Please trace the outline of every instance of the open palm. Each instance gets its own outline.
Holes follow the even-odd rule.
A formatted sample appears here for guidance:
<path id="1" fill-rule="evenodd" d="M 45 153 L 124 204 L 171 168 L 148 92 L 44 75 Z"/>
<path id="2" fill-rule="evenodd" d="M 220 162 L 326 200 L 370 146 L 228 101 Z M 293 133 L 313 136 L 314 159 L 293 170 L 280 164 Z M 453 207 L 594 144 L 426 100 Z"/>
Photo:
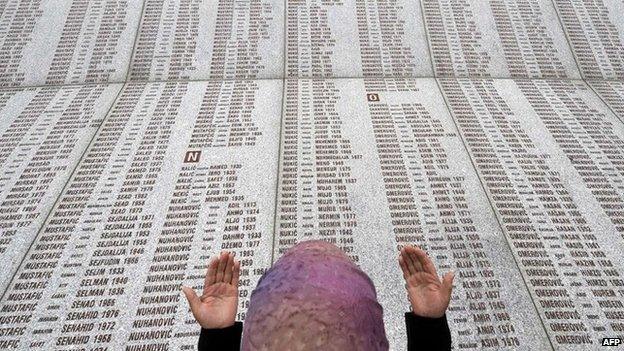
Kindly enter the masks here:
<path id="1" fill-rule="evenodd" d="M 238 304 L 238 287 L 240 272 L 240 263 L 234 259 L 234 254 L 227 252 L 222 252 L 220 257 L 215 257 L 210 261 L 204 283 L 203 293 L 200 298 L 194 290 L 188 287 L 182 288 L 191 308 L 193 315 L 202 328 L 207 329 L 216 329 L 225 328 L 233 325 L 235 321 Z"/>
<path id="2" fill-rule="evenodd" d="M 448 273 L 440 280 L 433 263 L 424 251 L 419 248 L 411 246 L 406 246 L 401 251 L 399 258 L 399 263 L 402 270 L 405 281 L 409 299 L 414 313 L 419 316 L 431 318 L 438 318 L 443 316 L 449 304 L 452 291 L 453 273 Z"/>

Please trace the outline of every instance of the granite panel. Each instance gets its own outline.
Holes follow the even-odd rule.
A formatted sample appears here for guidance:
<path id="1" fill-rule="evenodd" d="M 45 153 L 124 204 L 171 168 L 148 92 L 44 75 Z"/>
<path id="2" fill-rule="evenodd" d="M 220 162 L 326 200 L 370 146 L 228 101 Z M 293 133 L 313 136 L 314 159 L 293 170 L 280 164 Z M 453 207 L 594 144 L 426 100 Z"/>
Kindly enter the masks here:
<path id="1" fill-rule="evenodd" d="M 486 0 L 421 0 L 436 77 L 451 77 L 536 78 L 579 78 L 579 73 L 554 8 L 550 0 Z"/>
<path id="2" fill-rule="evenodd" d="M 555 4 L 584 79 L 624 79 L 624 22 L 621 17 L 624 12 L 624 2 L 616 0 L 599 0 L 585 1 L 563 0 L 552 0 Z"/>
<path id="3" fill-rule="evenodd" d="M 142 1 L 113 0 L 76 1 L 67 0 L 5 0 L 0 5 L 0 86 L 22 86 L 120 82 L 125 80 L 141 13 Z"/>
<path id="4" fill-rule="evenodd" d="M 624 123 L 624 82 L 620 81 L 613 81 L 594 80 L 586 82 L 597 94 Z"/>
<path id="5" fill-rule="evenodd" d="M 34 349 L 105 348 L 113 350 L 155 348 L 191 349 L 196 346 L 199 329 L 180 290 L 181 283 L 201 289 L 208 259 L 223 249 L 235 252 L 241 263 L 239 321 L 244 318 L 250 292 L 259 277 L 271 263 L 271 254 L 282 86 L 278 79 L 261 81 L 133 83 L 126 86 L 72 176 L 1 300 L 0 317 L 20 333 L 7 332 L 0 335 L 0 348 Z"/>
<path id="6" fill-rule="evenodd" d="M 307 0 L 287 3 L 286 38 L 286 64 L 285 71 L 287 77 L 378 77 L 387 76 L 400 77 L 431 76 L 432 72 L 420 7 L 416 1 L 397 0 L 381 1 L 376 0 L 356 1 L 335 1 Z"/>
<path id="7" fill-rule="evenodd" d="M 121 84 L 27 88 L 0 89 L 0 259 L 4 268 L 0 272 L 0 293 L 4 291 L 70 176 L 97 130 L 121 88 Z"/>
<path id="8" fill-rule="evenodd" d="M 129 78 L 133 80 L 190 80 L 260 78 L 283 78 L 284 24 L 284 0 L 238 1 L 184 0 L 145 0 L 141 25 L 137 38 Z"/>
<path id="9" fill-rule="evenodd" d="M 624 326 L 621 319 L 624 309 L 622 302 L 624 268 L 621 261 L 624 253 L 624 184 L 623 180 L 624 126 L 583 82 L 567 81 L 457 80 L 450 79 L 439 82 L 511 247 L 555 348 L 559 350 L 586 350 L 598 348 L 602 339 L 621 334 Z"/>
<path id="10" fill-rule="evenodd" d="M 439 267 L 439 272 L 457 271 L 457 280 L 448 315 L 455 347 L 462 349 L 549 349 L 550 345 L 511 252 L 434 79 L 364 79 L 306 80 L 287 80 L 284 107 L 275 236 L 276 258 L 300 240 L 321 239 L 337 244 L 371 276 L 377 287 L 378 297 L 385 310 L 386 330 L 393 350 L 405 349 L 406 338 L 403 313 L 410 310 L 398 262 L 398 252 L 403 245 L 414 244 L 426 249 Z"/>
<path id="11" fill-rule="evenodd" d="M 415 244 L 427 249 L 441 272 L 457 271 L 455 288 L 448 314 L 455 349 L 590 350 L 601 348 L 602 338 L 624 337 L 624 69 L 624 2 L 620 0 L 299 0 L 10 0 L 0 1 L 0 261 L 0 349 L 194 350 L 199 330 L 179 290 L 181 283 L 200 289 L 207 260 L 221 250 L 234 251 L 242 263 L 238 320 L 244 321 L 251 291 L 262 273 L 290 247 L 301 240 L 324 239 L 341 247 L 373 280 L 385 312 L 386 330 L 393 350 L 406 349 L 403 314 L 409 307 L 396 257 L 402 245 Z"/>

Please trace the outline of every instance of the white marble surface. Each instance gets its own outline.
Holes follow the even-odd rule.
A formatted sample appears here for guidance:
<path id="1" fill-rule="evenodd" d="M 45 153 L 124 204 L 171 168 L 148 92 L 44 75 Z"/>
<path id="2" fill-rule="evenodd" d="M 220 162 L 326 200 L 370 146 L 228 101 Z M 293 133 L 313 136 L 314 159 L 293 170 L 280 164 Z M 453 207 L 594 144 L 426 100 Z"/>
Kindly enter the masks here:
<path id="1" fill-rule="evenodd" d="M 409 243 L 425 246 L 442 271 L 457 270 L 456 287 L 448 314 L 455 349 L 596 350 L 603 337 L 623 337 L 624 167 L 623 3 L 619 0 L 574 1 L 566 0 L 363 0 L 249 1 L 165 0 L 0 0 L 0 256 L 5 268 L 0 274 L 0 349 L 39 350 L 151 348 L 194 349 L 198 330 L 177 287 L 182 283 L 200 287 L 206 261 L 222 249 L 234 250 L 244 264 L 238 319 L 243 321 L 249 295 L 264 270 L 295 242 L 317 237 L 337 242 L 372 278 L 385 311 L 386 327 L 392 350 L 405 349 L 404 311 L 409 310 L 397 261 L 398 247 Z"/>
<path id="2" fill-rule="evenodd" d="M 284 1 L 278 0 L 246 1 L 235 1 L 145 0 L 143 18 L 137 35 L 129 78 L 133 80 L 190 80 L 260 78 L 281 78 L 283 73 L 284 23 Z"/>
<path id="3" fill-rule="evenodd" d="M 0 24 L 0 85 L 7 86 L 20 85 L 24 86 L 45 85 L 55 85 L 104 82 L 123 82 L 126 78 L 129 60 L 132 54 L 135 35 L 141 17 L 142 1 L 130 0 L 119 0 L 111 1 L 99 0 L 86 2 L 66 0 L 38 0 L 34 1 L 8 0 L 0 4 L 1 11 Z"/>
<path id="4" fill-rule="evenodd" d="M 0 205 L 2 210 L 0 217 L 2 238 L 0 244 L 0 260 L 5 268 L 0 272 L 0 289 L 4 291 L 59 195 L 108 111 L 121 88 L 121 84 L 106 85 L 28 88 L 17 88 L 0 91 L 0 100 L 2 104 L 0 111 L 0 162 L 2 169 L 0 176 Z"/>
<path id="5" fill-rule="evenodd" d="M 503 234 L 434 79 L 340 79 L 319 81 L 305 80 L 287 80 L 284 122 L 290 128 L 282 130 L 282 153 L 277 213 L 276 254 L 289 248 L 292 228 L 297 228 L 296 241 L 324 238 L 335 241 L 375 280 L 380 301 L 384 308 L 388 335 L 393 350 L 406 349 L 403 314 L 409 307 L 396 254 L 398 246 L 413 244 L 426 248 L 441 272 L 456 271 L 458 280 L 448 315 L 454 342 L 460 348 L 478 349 L 485 345 L 497 348 L 546 349 L 550 347 L 543 328 L 533 322 L 539 319 L 524 287 L 520 273 L 511 263 L 513 259 Z M 379 100 L 369 102 L 366 94 L 376 94 Z M 336 223 L 331 228 L 336 233 L 327 233 L 329 223 Z M 337 152 L 327 153 L 331 147 Z M 290 161 L 296 154 L 297 162 Z"/>
<path id="6" fill-rule="evenodd" d="M 550 0 L 509 0 L 467 1 L 445 0 L 421 0 L 436 76 L 466 77 L 521 78 L 579 78 L 579 73 L 557 16 Z"/>
<path id="7" fill-rule="evenodd" d="M 222 249 L 234 251 L 241 262 L 241 296 L 238 319 L 244 319 L 249 294 L 265 268 L 270 267 L 275 193 L 281 87 L 281 80 L 261 81 L 134 83 L 125 87 L 56 203 L 3 298 L 2 319 L 15 314 L 13 308 L 34 302 L 37 307 L 25 312 L 31 322 L 10 323 L 14 327 L 25 328 L 20 338 L 20 346 L 47 349 L 62 346 L 100 344 L 118 350 L 130 345 L 154 345 L 163 341 L 147 335 L 151 332 L 168 333 L 170 346 L 177 348 L 192 346 L 197 343 L 198 332 L 179 287 L 183 284 L 200 289 L 204 280 L 205 268 L 212 254 Z M 2 335 L 0 343 L 10 342 L 8 335 Z M 189 158 L 188 152 L 202 152 Z M 235 103 L 245 106 L 237 110 Z"/>
<path id="8" fill-rule="evenodd" d="M 585 79 L 624 79 L 624 22 L 621 15 L 624 11 L 624 2 L 616 0 L 600 0 L 587 2 L 568 0 L 553 0 L 573 51 L 578 65 Z"/>

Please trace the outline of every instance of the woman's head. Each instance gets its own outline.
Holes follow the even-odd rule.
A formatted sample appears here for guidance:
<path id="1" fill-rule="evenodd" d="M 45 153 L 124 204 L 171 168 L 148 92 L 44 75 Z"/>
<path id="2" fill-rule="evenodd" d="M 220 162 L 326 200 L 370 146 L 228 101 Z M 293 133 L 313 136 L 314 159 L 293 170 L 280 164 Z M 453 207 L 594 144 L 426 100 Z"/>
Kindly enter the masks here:
<path id="1" fill-rule="evenodd" d="M 377 301 L 374 285 L 368 276 L 363 272 L 336 246 L 323 241 L 307 241 L 296 245 L 286 252 L 260 280 L 252 295 L 245 322 L 242 350 L 388 350 L 388 345 L 383 324 L 383 310 Z"/>

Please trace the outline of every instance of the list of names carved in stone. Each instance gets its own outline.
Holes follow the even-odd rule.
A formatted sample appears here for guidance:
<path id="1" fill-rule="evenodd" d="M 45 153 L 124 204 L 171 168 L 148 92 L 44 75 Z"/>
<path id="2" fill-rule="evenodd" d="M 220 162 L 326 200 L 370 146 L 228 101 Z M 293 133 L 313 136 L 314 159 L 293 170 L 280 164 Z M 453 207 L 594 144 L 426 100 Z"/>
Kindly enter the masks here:
<path id="1" fill-rule="evenodd" d="M 0 263 L 0 350 L 195 350 L 199 329 L 179 288 L 183 284 L 201 290 L 208 260 L 223 250 L 232 251 L 242 263 L 237 321 L 244 321 L 252 290 L 263 273 L 289 248 L 303 240 L 322 239 L 336 244 L 373 279 L 383 312 L 390 349 L 406 349 L 404 313 L 410 309 L 397 256 L 404 245 L 417 245 L 427 250 L 441 274 L 456 271 L 454 291 L 447 314 L 455 350 L 592 350 L 601 348 L 602 339 L 624 336 L 624 0 L 0 0 Z"/>
<path id="2" fill-rule="evenodd" d="M 320 0 L 287 1 L 286 40 L 286 76 L 291 77 L 317 77 L 426 76 L 432 75 L 422 17 L 418 2 L 401 0 L 357 0 L 353 1 L 337 0 L 328 1 Z"/>
<path id="3" fill-rule="evenodd" d="M 552 4 L 549 0 L 528 1 L 524 0 L 491 0 L 483 1 L 461 0 L 421 0 L 436 76 L 477 77 L 568 78 L 579 78 L 579 73 Z"/>
<path id="4" fill-rule="evenodd" d="M 616 0 L 591 0 L 587 1 L 567 0 L 552 0 L 556 5 L 557 9 L 582 74 L 584 79 L 624 79 L 624 22 L 621 17 L 624 12 L 624 2 Z"/>
<path id="5" fill-rule="evenodd" d="M 592 81 L 587 81 L 587 82 L 603 100 L 618 116 L 624 124 L 624 82 L 618 81 L 602 81 L 594 80 Z"/>
<path id="6" fill-rule="evenodd" d="M 234 251 L 241 264 L 239 320 L 244 318 L 251 290 L 271 262 L 271 253 L 278 146 L 279 117 L 282 81 L 253 81 L 196 83 L 180 82 L 130 84 L 125 87 L 78 166 L 3 297 L 0 319 L 12 326 L 0 335 L 0 348 L 46 349 L 89 348 L 137 350 L 195 348 L 199 330 L 180 291 L 181 283 L 200 290 L 209 258 L 222 250 Z"/>
<path id="7" fill-rule="evenodd" d="M 283 73 L 283 24 L 284 1 L 275 0 L 234 1 L 230 0 L 145 0 L 144 10 L 140 29 L 138 35 L 129 78 L 133 80 L 161 80 L 259 78 L 281 78 Z"/>
<path id="8" fill-rule="evenodd" d="M 19 88 L 0 90 L 0 166 L 0 260 L 3 264 L 3 268 L 0 272 L 0 293 L 3 292 L 32 242 L 74 168 L 96 132 L 117 94 L 121 88 L 121 84 L 109 85 L 33 88 Z"/>
<path id="9" fill-rule="evenodd" d="M 335 243 L 351 256 L 374 280 L 389 326 L 402 326 L 403 312 L 408 309 L 395 252 L 404 245 L 415 244 L 427 249 L 441 271 L 457 271 L 458 282 L 449 310 L 449 319 L 455 345 L 462 349 L 546 349 L 550 345 L 533 306 L 508 246 L 443 100 L 434 79 L 337 79 L 333 80 L 288 80 L 286 84 L 278 192 L 275 251 L 277 256 L 300 240 L 321 239 Z M 387 329 L 392 350 L 405 348 L 404 329 L 391 327 Z"/>
<path id="10" fill-rule="evenodd" d="M 140 20 L 142 1 L 124 0 L 74 0 L 70 1 L 48 0 L 5 0 L 3 4 L 0 20 L 0 86 L 33 85 L 51 85 L 89 83 L 120 82 L 125 80 L 133 46 L 136 31 Z"/>
<path id="11" fill-rule="evenodd" d="M 563 350 L 583 350 L 598 346 L 603 337 L 623 334 L 624 290 L 623 269 L 619 263 L 624 251 L 622 232 L 623 194 L 622 174 L 624 127 L 583 83 L 566 81 L 456 80 L 440 80 L 443 91 L 512 249 L 555 348 Z"/>

